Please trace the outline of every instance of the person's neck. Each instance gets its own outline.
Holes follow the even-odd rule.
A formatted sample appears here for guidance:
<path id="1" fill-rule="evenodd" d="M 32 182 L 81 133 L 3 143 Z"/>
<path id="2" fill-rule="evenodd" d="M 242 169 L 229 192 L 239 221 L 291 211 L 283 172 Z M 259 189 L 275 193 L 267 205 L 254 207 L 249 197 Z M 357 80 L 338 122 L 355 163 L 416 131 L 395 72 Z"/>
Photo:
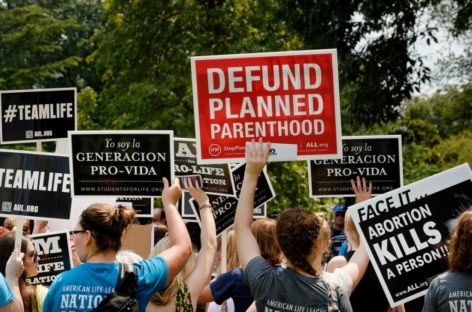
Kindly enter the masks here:
<path id="1" fill-rule="evenodd" d="M 344 227 L 344 225 L 341 225 L 333 224 L 333 226 L 336 230 L 341 231 L 343 231 Z"/>
<path id="2" fill-rule="evenodd" d="M 320 277 L 323 271 L 323 268 L 321 264 L 321 256 L 317 256 L 311 262 L 310 258 L 307 259 L 310 265 L 314 268 L 317 273 L 317 275 L 313 275 L 309 273 L 302 270 L 302 269 L 295 266 L 289 261 L 287 261 L 287 267 L 291 268 L 294 271 L 301 275 L 309 277 Z"/>
<path id="3" fill-rule="evenodd" d="M 111 263 L 116 261 L 116 252 L 114 251 L 108 250 L 110 251 L 102 251 L 92 254 L 87 257 L 86 262 L 91 263 Z"/>

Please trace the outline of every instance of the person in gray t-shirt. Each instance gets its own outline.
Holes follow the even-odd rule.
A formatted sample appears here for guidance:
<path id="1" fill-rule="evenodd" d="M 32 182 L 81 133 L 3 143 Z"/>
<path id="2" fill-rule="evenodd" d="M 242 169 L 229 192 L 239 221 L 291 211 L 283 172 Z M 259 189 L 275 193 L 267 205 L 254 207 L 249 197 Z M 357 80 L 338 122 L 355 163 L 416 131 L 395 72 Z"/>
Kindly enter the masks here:
<path id="1" fill-rule="evenodd" d="M 452 233 L 449 249 L 449 254 L 448 258 L 449 270 L 435 278 L 430 285 L 425 298 L 423 311 L 428 312 L 472 311 L 472 209 L 462 213 L 457 224 Z"/>
<path id="2" fill-rule="evenodd" d="M 260 140 L 257 144 L 253 142 L 246 147 L 246 164 L 240 196 L 236 211 L 234 228 L 239 259 L 244 271 L 244 281 L 250 288 L 256 303 L 257 312 L 265 311 L 276 312 L 282 311 L 299 312 L 352 311 L 348 296 L 341 288 L 334 285 L 329 285 L 321 276 L 322 269 L 320 260 L 323 254 L 320 232 L 322 221 L 314 212 L 297 208 L 288 208 L 279 216 L 276 227 L 276 234 L 277 242 L 287 260 L 287 267 L 274 267 L 268 264 L 262 257 L 255 238 L 251 231 L 251 224 L 253 217 L 254 197 L 258 179 L 267 161 L 270 148 L 270 144 L 263 144 Z"/>

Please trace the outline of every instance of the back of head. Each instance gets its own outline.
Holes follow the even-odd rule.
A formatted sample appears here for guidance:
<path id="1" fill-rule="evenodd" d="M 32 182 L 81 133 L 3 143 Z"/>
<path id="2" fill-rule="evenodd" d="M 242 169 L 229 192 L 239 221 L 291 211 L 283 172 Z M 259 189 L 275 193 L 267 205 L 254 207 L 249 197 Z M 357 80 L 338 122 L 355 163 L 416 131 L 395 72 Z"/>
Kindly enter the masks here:
<path id="1" fill-rule="evenodd" d="M 320 234 L 321 224 L 321 219 L 312 212 L 297 208 L 287 208 L 280 216 L 277 222 L 276 230 L 277 240 L 279 245 L 285 256 L 293 265 L 311 275 L 317 275 L 317 273 L 307 259 L 307 258 L 317 246 L 318 238 Z M 321 249 L 319 252 L 323 252 Z"/>
<path id="2" fill-rule="evenodd" d="M 276 226 L 277 222 L 272 219 L 258 219 L 251 224 L 251 230 L 257 242 L 261 255 L 266 261 L 272 265 L 280 264 L 283 260 L 283 256 L 281 251 L 276 241 Z"/>
<path id="3" fill-rule="evenodd" d="M 324 215 L 324 214 L 319 213 L 315 213 L 315 214 L 319 219 L 321 224 L 320 227 L 320 231 L 319 236 L 320 246 L 322 246 L 322 252 L 326 252 L 329 248 L 331 242 L 330 233 L 331 235 L 330 226 L 328 222 L 328 221 Z"/>
<path id="4" fill-rule="evenodd" d="M 129 225 L 133 223 L 135 218 L 135 210 L 124 205 L 118 205 L 116 208 L 108 204 L 101 203 L 97 203 L 91 205 L 81 213 L 80 224 L 83 229 L 91 231 L 95 240 L 95 244 L 100 251 L 110 250 L 117 251 L 121 248 L 121 238 L 123 233 Z"/>
<path id="5" fill-rule="evenodd" d="M 451 235 L 451 239 L 449 249 L 449 255 L 448 259 L 449 265 L 449 270 L 467 273 L 472 273 L 472 209 L 464 212 L 460 215 L 459 220 Z"/>
<path id="6" fill-rule="evenodd" d="M 360 239 L 359 234 L 352 218 L 351 213 L 347 210 L 345 215 L 345 219 L 344 223 L 345 229 L 346 234 L 349 235 L 350 241 L 351 239 L 350 243 L 358 247 L 360 243 Z"/>
<path id="7" fill-rule="evenodd" d="M 235 268 L 240 267 L 239 259 L 236 246 L 236 242 L 234 230 L 230 230 L 228 233 L 227 238 L 227 247 L 226 254 L 227 258 L 226 269 L 228 271 L 230 271 Z"/>
<path id="8" fill-rule="evenodd" d="M 11 232 L 13 229 L 16 225 L 16 220 L 15 218 L 11 218 L 9 217 L 4 220 L 4 225 L 7 229 L 8 228 Z"/>

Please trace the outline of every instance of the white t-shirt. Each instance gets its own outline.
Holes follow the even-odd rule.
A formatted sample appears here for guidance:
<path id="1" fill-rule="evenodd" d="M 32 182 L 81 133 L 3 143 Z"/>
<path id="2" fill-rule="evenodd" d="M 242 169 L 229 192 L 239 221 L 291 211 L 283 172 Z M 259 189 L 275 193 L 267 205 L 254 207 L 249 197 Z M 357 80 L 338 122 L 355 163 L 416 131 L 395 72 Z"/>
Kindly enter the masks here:
<path id="1" fill-rule="evenodd" d="M 330 272 L 324 271 L 323 272 L 321 276 L 325 281 L 331 284 L 334 284 L 338 286 L 344 290 L 348 296 L 350 296 L 353 290 L 353 284 L 352 280 L 350 276 L 345 270 L 338 268 L 336 268 L 334 272 Z"/>

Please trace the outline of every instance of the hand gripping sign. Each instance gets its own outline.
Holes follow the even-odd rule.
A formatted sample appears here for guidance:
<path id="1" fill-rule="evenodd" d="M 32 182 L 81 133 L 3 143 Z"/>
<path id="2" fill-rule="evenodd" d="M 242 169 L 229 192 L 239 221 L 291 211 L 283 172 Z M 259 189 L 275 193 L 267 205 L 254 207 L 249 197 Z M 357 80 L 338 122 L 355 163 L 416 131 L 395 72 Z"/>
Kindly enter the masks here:
<path id="1" fill-rule="evenodd" d="M 243 162 L 246 142 L 262 137 L 266 141 L 271 141 L 271 152 L 269 160 L 296 160 L 341 157 L 341 134 L 336 50 L 309 50 L 301 51 L 192 57 L 192 75 L 198 163 Z"/>

